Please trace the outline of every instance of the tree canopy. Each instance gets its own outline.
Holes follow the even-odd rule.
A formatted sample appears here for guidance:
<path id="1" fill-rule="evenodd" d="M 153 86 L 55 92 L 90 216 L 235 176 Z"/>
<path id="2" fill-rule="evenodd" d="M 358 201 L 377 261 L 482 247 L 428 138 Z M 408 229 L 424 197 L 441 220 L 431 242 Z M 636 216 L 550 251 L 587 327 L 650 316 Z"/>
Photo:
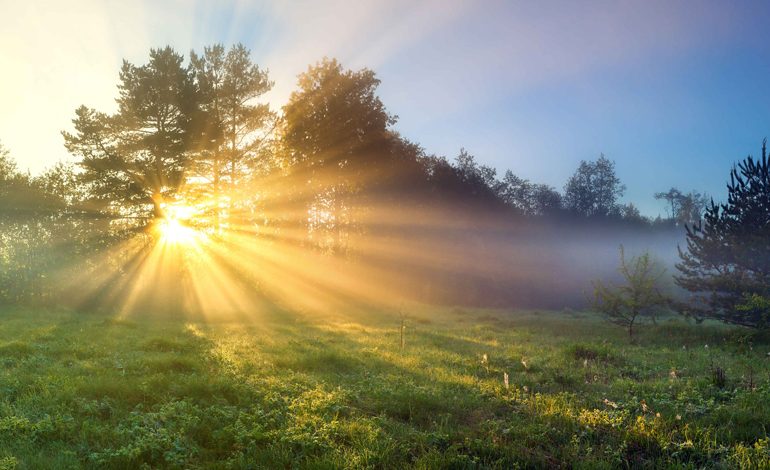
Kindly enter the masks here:
<path id="1" fill-rule="evenodd" d="M 607 216 L 618 211 L 618 198 L 622 197 L 625 191 L 625 187 L 615 173 L 615 163 L 607 158 L 602 154 L 595 162 L 582 161 L 575 173 L 568 181 L 565 187 L 564 202 L 567 209 L 581 215 L 588 216 Z"/>

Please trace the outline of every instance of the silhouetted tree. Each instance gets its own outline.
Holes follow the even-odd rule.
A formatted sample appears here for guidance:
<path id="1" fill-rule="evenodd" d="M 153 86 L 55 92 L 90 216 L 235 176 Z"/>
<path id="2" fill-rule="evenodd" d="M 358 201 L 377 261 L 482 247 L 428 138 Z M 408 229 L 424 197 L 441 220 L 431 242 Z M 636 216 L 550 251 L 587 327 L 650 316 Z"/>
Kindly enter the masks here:
<path id="1" fill-rule="evenodd" d="M 678 218 L 679 210 L 679 205 L 682 195 L 681 191 L 679 189 L 672 187 L 669 191 L 665 192 L 658 192 L 654 194 L 655 199 L 660 200 L 665 200 L 669 204 L 670 208 L 670 212 L 669 214 L 671 219 L 675 220 Z"/>
<path id="2" fill-rule="evenodd" d="M 502 183 L 499 187 L 498 194 L 501 199 L 507 204 L 515 208 L 523 214 L 528 215 L 533 214 L 532 187 L 533 185 L 527 180 L 519 177 L 509 170 L 507 170 L 503 178 Z"/>
<path id="3" fill-rule="evenodd" d="M 138 67 L 124 60 L 120 73 L 118 112 L 112 116 L 82 106 L 76 110 L 74 121 L 75 133 L 63 132 L 66 147 L 73 154 L 80 157 L 81 179 L 87 186 L 94 201 L 100 203 L 102 208 L 124 215 L 151 215 L 156 218 L 163 216 L 163 203 L 173 200 L 184 181 L 185 171 L 189 161 L 189 150 L 196 136 L 192 130 L 197 108 L 191 74 L 183 64 L 183 57 L 168 47 L 151 50 L 149 63 Z"/>
<path id="4" fill-rule="evenodd" d="M 265 166 L 268 160 L 266 143 L 275 123 L 275 117 L 267 104 L 254 102 L 270 90 L 273 84 L 268 79 L 267 73 L 252 62 L 249 50 L 239 43 L 227 50 L 220 44 L 205 48 L 202 56 L 191 51 L 190 60 L 197 89 L 203 122 L 201 132 L 205 138 L 200 141 L 199 155 L 195 158 L 197 174 L 208 180 L 203 194 L 208 204 L 213 205 L 217 219 L 223 206 L 222 193 L 227 188 L 228 209 L 232 209 L 232 205 L 236 199 L 244 199 L 251 191 L 239 195 L 243 180 Z"/>
<path id="5" fill-rule="evenodd" d="M 497 186 L 497 192 L 499 197 L 507 204 L 515 208 L 524 215 L 529 216 L 533 216 L 553 214 L 561 208 L 562 198 L 560 194 L 553 188 L 546 185 L 533 183 L 514 174 L 510 170 L 505 173 L 502 181 Z"/>
<path id="6" fill-rule="evenodd" d="M 617 199 L 624 194 L 625 188 L 615 173 L 615 163 L 609 160 L 602 154 L 599 159 L 594 162 L 581 161 L 579 166 L 574 175 L 570 178 L 565 187 L 564 204 L 567 209 L 585 216 L 606 216 L 617 211 Z"/>
<path id="7" fill-rule="evenodd" d="M 664 200 L 670 205 L 670 219 L 679 225 L 694 225 L 700 221 L 704 211 L 708 205 L 708 197 L 696 191 L 692 191 L 686 194 L 676 188 L 672 188 L 668 191 L 655 193 L 655 199 Z"/>
<path id="8" fill-rule="evenodd" d="M 304 194 L 310 232 L 331 232 L 333 245 L 337 251 L 344 250 L 344 228 L 351 225 L 351 196 L 365 184 L 372 168 L 377 166 L 393 136 L 387 128 L 396 122 L 396 117 L 388 113 L 376 93 L 376 89 L 380 82 L 371 70 L 350 71 L 344 69 L 335 59 L 324 59 L 299 76 L 298 83 L 299 89 L 292 93 L 287 104 L 283 107 L 284 115 L 281 134 L 287 164 L 291 167 L 294 180 L 306 188 L 297 187 L 297 193 Z"/>
<path id="9" fill-rule="evenodd" d="M 646 223 L 647 219 L 643 216 L 638 208 L 633 203 L 629 203 L 618 206 L 618 212 L 624 221 L 631 222 L 642 223 Z"/>
<path id="10" fill-rule="evenodd" d="M 679 249 L 681 261 L 676 265 L 681 274 L 675 277 L 677 284 L 694 294 L 687 311 L 701 318 L 713 318 L 729 323 L 753 327 L 767 327 L 770 312 L 755 308 L 740 308 L 746 305 L 762 305 L 755 298 L 770 298 L 770 196 L 770 168 L 765 141 L 760 159 L 754 160 L 750 155 L 731 169 L 727 202 L 722 204 L 711 203 L 706 210 L 703 221 L 687 227 L 687 250 Z"/>
<path id="11" fill-rule="evenodd" d="M 563 207 L 563 196 L 554 188 L 545 184 L 535 184 L 532 188 L 532 212 L 536 215 L 551 215 L 559 212 Z"/>
<path id="12" fill-rule="evenodd" d="M 495 169 L 485 165 L 479 165 L 476 161 L 475 157 L 469 153 L 466 149 L 462 148 L 459 155 L 455 159 L 455 168 L 463 186 L 464 191 L 468 197 L 484 200 L 491 202 L 496 201 L 503 186 L 497 179 Z"/>
<path id="13" fill-rule="evenodd" d="M 708 206 L 708 197 L 696 191 L 692 191 L 688 193 L 680 195 L 678 204 L 679 210 L 676 220 L 679 225 L 694 225 L 700 222 L 703 216 L 705 210 Z"/>

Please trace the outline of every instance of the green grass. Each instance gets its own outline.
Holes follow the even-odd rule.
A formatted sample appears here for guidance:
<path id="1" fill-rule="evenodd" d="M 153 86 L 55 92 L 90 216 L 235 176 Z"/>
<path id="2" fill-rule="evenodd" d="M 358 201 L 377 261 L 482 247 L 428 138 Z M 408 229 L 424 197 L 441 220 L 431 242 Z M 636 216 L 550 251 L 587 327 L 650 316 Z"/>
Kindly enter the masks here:
<path id="1" fill-rule="evenodd" d="M 196 322 L 148 317 L 121 319 L 73 312 L 6 309 L 0 316 L 0 469 L 11 468 L 405 468 L 551 468 L 555 467 L 598 468 L 770 468 L 768 429 L 770 422 L 770 346 L 759 337 L 741 329 L 712 325 L 690 325 L 675 319 L 641 327 L 633 343 L 621 329 L 588 312 L 521 312 L 415 307 L 407 321 L 405 350 L 400 349 L 398 314 L 372 310 L 368 314 L 340 312 L 323 318 L 276 310 L 242 322 Z M 724 368 L 727 384 L 718 387 L 713 370 Z M 503 374 L 509 374 L 509 388 L 504 387 Z"/>

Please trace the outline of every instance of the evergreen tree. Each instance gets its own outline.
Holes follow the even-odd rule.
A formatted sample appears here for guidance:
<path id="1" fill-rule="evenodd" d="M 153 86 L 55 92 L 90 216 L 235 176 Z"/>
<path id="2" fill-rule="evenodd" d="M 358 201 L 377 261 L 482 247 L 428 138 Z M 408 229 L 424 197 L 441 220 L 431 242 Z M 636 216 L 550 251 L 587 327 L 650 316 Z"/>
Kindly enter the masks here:
<path id="1" fill-rule="evenodd" d="M 248 176 L 258 173 L 262 174 L 268 162 L 265 154 L 268 137 L 275 124 L 275 117 L 267 104 L 254 102 L 272 88 L 273 83 L 269 81 L 267 73 L 252 62 L 249 49 L 239 43 L 227 50 L 220 44 L 209 47 L 205 47 L 202 55 L 191 52 L 190 59 L 197 89 L 204 125 L 201 130 L 202 137 L 196 162 L 196 173 L 207 181 L 203 194 L 215 208 L 217 218 L 224 205 L 223 194 L 227 192 L 227 208 L 231 212 L 234 201 L 244 199 L 246 195 L 238 195 L 240 189 L 245 189 L 242 184 Z"/>
<path id="2" fill-rule="evenodd" d="M 183 57 L 168 47 L 151 50 L 147 65 L 137 66 L 124 61 L 120 74 L 118 113 L 110 115 L 82 106 L 76 110 L 74 122 L 75 134 L 63 132 L 66 148 L 73 154 L 80 157 L 81 179 L 87 185 L 93 201 L 112 213 L 122 215 L 162 217 L 164 204 L 174 200 L 184 180 L 190 157 L 188 150 L 200 133 L 193 132 L 197 105 L 189 69 L 183 65 Z"/>
<path id="3" fill-rule="evenodd" d="M 762 148 L 762 157 L 757 160 L 749 156 L 731 169 L 727 203 L 720 204 L 711 203 L 706 210 L 703 221 L 687 227 L 687 250 L 678 249 L 681 260 L 677 267 L 681 274 L 675 278 L 679 286 L 693 293 L 692 302 L 686 307 L 688 312 L 700 318 L 713 318 L 729 323 L 753 327 L 767 327 L 770 311 L 755 306 L 768 305 L 759 300 L 770 298 L 770 165 L 765 142 Z"/>

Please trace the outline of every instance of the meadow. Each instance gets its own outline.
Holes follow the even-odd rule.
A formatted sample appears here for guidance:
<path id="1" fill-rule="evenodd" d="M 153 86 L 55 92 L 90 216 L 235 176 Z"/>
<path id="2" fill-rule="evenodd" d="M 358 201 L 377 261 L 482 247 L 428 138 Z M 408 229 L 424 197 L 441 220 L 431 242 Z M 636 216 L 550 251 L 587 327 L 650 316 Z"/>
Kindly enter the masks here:
<path id="1" fill-rule="evenodd" d="M 147 315 L 123 318 L 102 314 L 15 307 L 2 310 L 0 326 L 0 468 L 430 468 L 769 468 L 770 454 L 767 426 L 770 421 L 770 343 L 756 332 L 714 324 L 691 324 L 674 317 L 643 325 L 634 339 L 596 314 L 569 310 L 552 312 L 485 310 L 417 306 L 406 308 L 403 347 L 399 312 L 364 308 L 321 315 L 272 309 L 255 318 L 198 320 Z"/>

